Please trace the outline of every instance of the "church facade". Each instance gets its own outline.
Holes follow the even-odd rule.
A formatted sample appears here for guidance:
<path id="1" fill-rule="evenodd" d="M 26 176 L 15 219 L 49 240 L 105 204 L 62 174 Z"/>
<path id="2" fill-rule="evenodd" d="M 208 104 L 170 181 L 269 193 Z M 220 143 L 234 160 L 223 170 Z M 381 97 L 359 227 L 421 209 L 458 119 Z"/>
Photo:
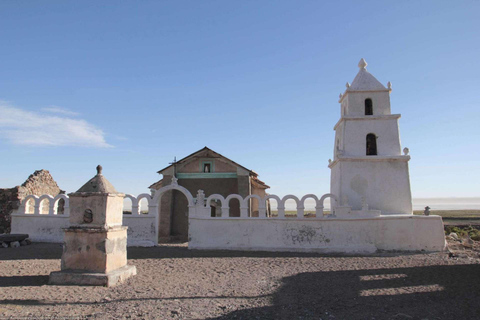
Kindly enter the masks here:
<path id="1" fill-rule="evenodd" d="M 264 197 L 269 186 L 259 179 L 257 173 L 208 148 L 208 146 L 185 157 L 158 171 L 164 177 L 149 187 L 153 194 L 160 188 L 170 184 L 174 175 L 178 180 L 178 185 L 185 187 L 194 196 L 198 190 L 203 190 L 206 196 L 214 194 L 219 194 L 225 197 L 231 194 L 238 194 L 243 197 L 253 194 Z M 185 198 L 180 192 L 173 190 L 163 194 L 160 202 L 159 215 L 159 233 L 160 241 L 172 238 L 183 241 L 188 240 L 188 207 Z M 230 204 L 230 217 L 240 217 L 240 205 L 237 199 L 231 199 Z M 221 212 L 221 202 L 213 201 L 209 204 L 212 217 L 219 216 Z M 249 216 L 258 216 L 258 201 L 250 201 L 249 208 Z"/>

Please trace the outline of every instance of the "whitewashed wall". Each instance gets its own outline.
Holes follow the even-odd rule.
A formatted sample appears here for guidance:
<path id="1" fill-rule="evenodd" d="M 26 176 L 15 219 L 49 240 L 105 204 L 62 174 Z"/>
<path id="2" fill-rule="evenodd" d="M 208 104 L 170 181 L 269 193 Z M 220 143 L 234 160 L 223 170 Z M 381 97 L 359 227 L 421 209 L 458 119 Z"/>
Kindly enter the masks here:
<path id="1" fill-rule="evenodd" d="M 362 203 L 362 210 L 353 210 L 348 204 L 348 199 L 342 199 L 341 204 L 334 194 L 327 194 L 319 198 L 312 194 L 299 198 L 290 194 L 282 198 L 275 195 L 269 195 L 263 198 L 253 195 L 243 198 L 236 194 L 226 197 L 216 194 L 206 198 L 200 189 L 195 200 L 185 187 L 177 186 L 176 182 L 158 190 L 153 197 L 144 193 L 137 197 L 126 195 L 132 202 L 132 214 L 123 216 L 123 224 L 129 227 L 127 240 L 129 246 L 151 246 L 157 244 L 158 234 L 158 206 L 162 194 L 171 189 L 178 190 L 186 195 L 189 208 L 189 249 L 265 250 L 263 251 L 305 251 L 361 253 L 375 252 L 376 250 L 435 251 L 445 250 L 445 242 L 442 219 L 438 216 L 415 216 L 410 214 L 390 215 L 382 215 L 381 211 L 369 209 L 368 203 Z M 63 242 L 63 229 L 69 225 L 69 203 L 67 195 L 60 195 L 54 198 L 50 196 L 29 196 L 23 201 L 18 213 L 12 216 L 12 233 L 28 233 L 33 241 Z M 229 217 L 229 200 L 235 198 L 240 201 L 240 217 Z M 259 217 L 248 217 L 248 204 L 251 198 L 257 198 L 259 205 Z M 304 216 L 306 199 L 312 199 L 316 202 L 315 210 L 317 216 L 313 218 Z M 270 198 L 277 201 L 278 217 L 266 217 L 267 202 Z M 285 204 L 290 198 L 296 203 L 297 215 L 293 217 L 285 217 Z M 211 217 L 210 201 L 216 200 L 221 203 L 221 215 L 216 217 Z M 56 215 L 55 206 L 59 198 L 65 198 L 65 215 Z M 147 199 L 149 210 L 147 214 L 140 214 L 138 204 L 143 197 Z M 332 198 L 331 214 L 323 215 L 324 203 L 327 198 Z M 46 199 L 50 202 L 48 214 L 40 214 L 40 203 Z M 27 213 L 26 203 L 31 197 L 35 202 L 33 213 Z"/>
<path id="2" fill-rule="evenodd" d="M 227 199 L 238 198 L 241 204 L 241 208 L 245 206 L 248 199 L 244 199 L 237 195 L 231 195 L 225 199 L 219 195 L 211 195 L 203 205 L 204 201 L 199 201 L 203 195 L 199 193 L 195 210 L 190 210 L 189 221 L 189 248 L 194 249 L 272 251 L 311 251 L 320 252 L 371 253 L 378 250 L 427 251 L 440 251 L 445 249 L 445 241 L 442 218 L 438 216 L 414 216 L 410 214 L 392 215 L 383 215 L 377 210 L 369 210 L 366 202 L 361 210 L 353 210 L 344 203 L 340 204 L 335 196 L 329 194 L 317 199 L 316 218 L 308 218 L 304 216 L 304 203 L 306 196 L 300 199 L 290 195 L 281 198 L 274 196 L 279 202 L 279 217 L 266 217 L 262 212 L 266 199 L 261 199 L 260 206 L 260 217 L 248 217 L 245 209 L 241 213 L 241 217 L 229 217 L 229 209 Z M 294 199 L 297 203 L 297 217 L 286 218 L 284 214 L 284 204 L 287 199 Z M 210 217 L 209 203 L 213 198 L 222 201 L 222 217 Z M 323 201 L 327 195 L 334 198 L 335 205 L 332 210 L 333 214 L 323 215 Z"/>
<path id="3" fill-rule="evenodd" d="M 141 194 L 136 197 L 132 195 L 128 194 L 124 196 L 132 201 L 132 214 L 123 214 L 123 225 L 128 227 L 127 232 L 127 246 L 137 246 L 146 247 L 158 245 L 158 239 L 157 232 L 158 222 L 157 218 L 158 212 L 158 207 L 153 202 L 153 198 L 148 194 Z M 146 199 L 148 203 L 148 213 L 143 215 L 140 211 L 140 202 L 142 199 Z"/>
<path id="4" fill-rule="evenodd" d="M 22 202 L 16 214 L 12 214 L 11 227 L 11 233 L 29 234 L 31 240 L 41 242 L 54 242 L 59 243 L 63 242 L 63 229 L 69 226 L 69 201 L 68 196 L 62 194 L 55 197 L 48 195 L 44 195 L 40 197 L 32 195 L 27 196 Z M 63 214 L 57 214 L 57 205 L 59 199 L 64 199 L 65 201 Z M 41 209 L 42 201 L 48 201 L 48 205 L 49 209 L 47 214 L 41 214 L 42 210 Z M 32 213 L 28 213 L 29 211 L 28 203 L 31 198 L 34 204 Z"/>
<path id="5" fill-rule="evenodd" d="M 126 215 L 123 216 L 123 225 L 128 226 L 127 233 L 127 246 L 137 246 L 146 247 L 153 246 L 157 245 L 158 241 L 156 235 L 156 219 L 155 215 L 143 214 L 138 216 Z"/>
<path id="6" fill-rule="evenodd" d="M 47 242 L 62 243 L 64 235 L 63 228 L 69 227 L 69 198 L 65 195 L 59 195 L 55 198 L 48 195 L 41 196 L 41 197 L 30 195 L 24 199 L 16 214 L 12 214 L 11 233 L 29 234 L 31 240 L 41 242 Z M 147 194 L 142 194 L 137 197 L 131 195 L 127 195 L 132 201 L 132 215 L 123 214 L 123 225 L 128 226 L 127 246 L 153 246 L 157 244 L 157 206 L 153 205 L 153 199 Z M 140 214 L 138 207 L 138 203 L 143 198 L 147 198 L 149 205 L 149 210 L 148 214 Z M 61 198 L 65 200 L 64 210 L 64 214 L 57 214 L 56 209 L 57 201 Z M 41 214 L 42 201 L 49 201 L 49 209 L 48 214 Z M 33 211 L 28 205 L 31 198 L 34 202 Z"/>
<path id="7" fill-rule="evenodd" d="M 329 218 L 324 219 L 272 218 L 190 218 L 190 236 L 189 249 L 219 249 L 265 251 L 300 251 L 362 253 L 371 253 L 378 250 L 433 251 L 440 251 L 445 249 L 445 238 L 443 232 L 443 224 L 440 216 L 390 216 L 386 217 L 359 218 L 355 219 Z"/>

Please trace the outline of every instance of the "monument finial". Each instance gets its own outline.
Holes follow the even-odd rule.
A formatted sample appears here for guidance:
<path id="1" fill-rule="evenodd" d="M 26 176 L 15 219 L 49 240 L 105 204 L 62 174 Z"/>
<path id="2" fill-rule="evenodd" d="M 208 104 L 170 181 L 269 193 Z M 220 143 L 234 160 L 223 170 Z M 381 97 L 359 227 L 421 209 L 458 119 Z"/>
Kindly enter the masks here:
<path id="1" fill-rule="evenodd" d="M 101 175 L 102 173 L 102 169 L 103 169 L 101 165 L 99 165 L 96 167 L 97 173 L 97 175 Z"/>
<path id="2" fill-rule="evenodd" d="M 364 58 L 363 58 L 359 61 L 358 66 L 360 69 L 364 69 L 366 70 L 367 65 L 368 65 Z"/>

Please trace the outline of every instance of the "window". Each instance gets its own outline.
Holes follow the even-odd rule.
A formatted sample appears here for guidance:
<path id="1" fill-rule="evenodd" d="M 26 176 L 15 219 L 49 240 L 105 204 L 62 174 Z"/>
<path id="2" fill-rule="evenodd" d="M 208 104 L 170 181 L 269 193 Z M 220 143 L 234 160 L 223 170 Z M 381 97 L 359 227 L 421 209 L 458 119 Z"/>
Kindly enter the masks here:
<path id="1" fill-rule="evenodd" d="M 214 160 L 212 160 L 207 158 L 205 159 L 200 159 L 199 164 L 199 172 L 202 173 L 211 173 L 215 172 L 215 167 Z"/>
<path id="2" fill-rule="evenodd" d="M 210 173 L 211 171 L 211 163 L 204 163 L 203 166 L 203 172 L 206 173 Z"/>
<path id="3" fill-rule="evenodd" d="M 376 135 L 372 133 L 371 133 L 366 136 L 366 155 L 368 156 L 373 155 L 377 155 L 377 148 L 376 139 Z"/>
<path id="4" fill-rule="evenodd" d="M 371 99 L 369 98 L 368 97 L 365 101 L 365 115 L 373 115 L 373 104 Z"/>

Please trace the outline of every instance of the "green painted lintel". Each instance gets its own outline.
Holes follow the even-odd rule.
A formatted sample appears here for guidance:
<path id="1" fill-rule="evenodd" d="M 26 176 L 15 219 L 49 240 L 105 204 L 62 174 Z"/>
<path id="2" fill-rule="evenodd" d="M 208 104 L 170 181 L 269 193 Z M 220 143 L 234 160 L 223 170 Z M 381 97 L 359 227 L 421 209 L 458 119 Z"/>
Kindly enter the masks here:
<path id="1" fill-rule="evenodd" d="M 177 173 L 176 175 L 178 179 L 196 179 L 215 178 L 237 178 L 237 173 L 218 173 L 212 172 L 210 173 Z"/>

